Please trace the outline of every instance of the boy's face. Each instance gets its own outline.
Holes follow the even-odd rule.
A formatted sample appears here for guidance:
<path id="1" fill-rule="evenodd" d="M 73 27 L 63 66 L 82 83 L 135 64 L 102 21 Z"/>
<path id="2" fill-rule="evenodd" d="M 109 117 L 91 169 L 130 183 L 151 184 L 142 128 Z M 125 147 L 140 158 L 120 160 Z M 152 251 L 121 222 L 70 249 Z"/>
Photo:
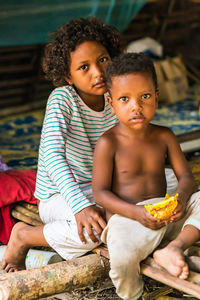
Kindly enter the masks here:
<path id="1" fill-rule="evenodd" d="M 85 42 L 76 47 L 76 49 L 69 55 L 71 56 L 70 73 L 66 79 L 69 84 L 75 86 L 78 92 L 81 97 L 85 102 L 90 101 L 90 98 L 95 95 L 103 95 L 107 90 L 104 77 L 104 70 L 107 62 L 111 60 L 109 55 L 106 49 L 101 44 L 94 41 L 89 41 Z"/>
<path id="2" fill-rule="evenodd" d="M 109 102 L 111 109 L 112 113 L 116 114 L 117 117 L 121 124 L 123 124 L 130 128 L 137 129 L 141 129 L 146 127 L 153 118 L 158 104 L 158 96 L 159 92 L 155 90 L 155 87 L 151 76 L 147 73 L 133 73 L 125 75 L 117 76 L 112 78 L 111 97 L 109 98 Z"/>

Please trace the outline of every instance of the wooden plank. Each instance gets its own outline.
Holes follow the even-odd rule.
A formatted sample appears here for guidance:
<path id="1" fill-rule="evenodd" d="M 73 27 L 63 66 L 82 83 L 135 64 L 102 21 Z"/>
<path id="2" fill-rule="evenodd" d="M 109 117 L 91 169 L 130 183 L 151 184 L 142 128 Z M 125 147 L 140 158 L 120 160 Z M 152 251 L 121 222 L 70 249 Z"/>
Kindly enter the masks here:
<path id="1" fill-rule="evenodd" d="M 36 220 L 42 223 L 41 218 L 40 220 L 39 214 L 32 211 L 20 205 L 16 205 L 14 209 L 15 209 L 15 211 L 19 212 L 26 216 L 32 218 L 30 219 Z"/>
<path id="2" fill-rule="evenodd" d="M 6 87 L 20 86 L 25 85 L 31 81 L 32 80 L 32 76 L 30 75 L 31 76 L 26 76 L 26 78 L 14 79 L 13 78 L 9 79 L 1 80 L 0 83 L 0 88 L 6 88 L 4 87 L 8 88 Z"/>
<path id="3" fill-rule="evenodd" d="M 9 74 L 7 73 L 19 72 L 19 73 L 27 71 L 26 72 L 33 70 L 32 69 L 32 65 L 30 64 L 23 65 L 19 64 L 19 65 L 2 66 L 0 66 L 0 73 Z"/>
<path id="4" fill-rule="evenodd" d="M 173 276 L 166 272 L 150 266 L 144 263 L 142 263 L 141 268 L 141 273 L 153 279 L 163 283 L 174 288 L 184 292 L 197 298 L 198 299 L 200 299 L 200 286 L 196 284 L 190 282 L 186 280 L 183 280 Z"/>
<path id="5" fill-rule="evenodd" d="M 28 57 L 30 60 L 34 52 L 32 51 L 30 52 L 16 52 L 12 53 L 8 52 L 8 53 L 1 54 L 0 59 L 0 63 L 4 63 L 5 65 L 5 62 L 9 62 L 10 63 L 11 61 L 15 61 L 21 59 L 19 60 L 23 61 L 27 60 Z"/>
<path id="6" fill-rule="evenodd" d="M 40 46 L 36 45 L 26 45 L 22 46 L 1 46 L 0 49 L 0 53 L 16 52 L 19 52 L 17 51 L 21 52 L 28 51 L 32 50 L 33 51 L 35 50 Z"/>
<path id="7" fill-rule="evenodd" d="M 21 103 L 23 104 L 16 106 L 18 105 L 14 105 L 11 107 L 7 107 L 9 106 L 0 109 L 0 117 L 4 117 L 9 115 L 13 115 L 15 114 L 27 112 L 31 110 L 43 108 L 46 106 L 47 99 L 42 97 L 43 98 L 37 97 L 36 101 L 35 101 L 31 103 Z M 1 102 L 0 100 L 0 104 L 1 106 Z"/>
<path id="8" fill-rule="evenodd" d="M 21 87 L 17 88 L 13 88 L 2 90 L 1 89 L 0 98 L 4 98 L 9 96 L 18 95 L 23 95 L 23 97 L 26 92 L 26 89 Z"/>
<path id="9" fill-rule="evenodd" d="M 23 205 L 21 206 L 23 206 L 29 210 L 34 212 L 35 213 L 39 213 L 38 208 L 38 206 L 36 205 L 31 204 L 26 202 L 25 202 L 21 204 Z"/>
<path id="10" fill-rule="evenodd" d="M 14 208 L 11 213 L 12 216 L 18 220 L 22 221 L 26 223 L 34 226 L 38 226 L 43 224 L 42 222 L 34 219 L 28 216 L 27 216 L 24 214 L 15 210 Z"/>

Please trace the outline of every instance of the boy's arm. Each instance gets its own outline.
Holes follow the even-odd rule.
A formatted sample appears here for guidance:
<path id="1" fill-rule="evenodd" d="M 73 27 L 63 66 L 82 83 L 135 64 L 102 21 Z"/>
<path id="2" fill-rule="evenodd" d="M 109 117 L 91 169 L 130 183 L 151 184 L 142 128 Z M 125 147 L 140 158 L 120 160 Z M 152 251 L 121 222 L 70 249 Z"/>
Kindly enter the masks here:
<path id="1" fill-rule="evenodd" d="M 114 214 L 119 214 L 126 217 L 136 220 L 145 226 L 152 229 L 157 229 L 165 226 L 165 223 L 154 218 L 147 212 L 143 205 L 136 205 L 128 202 L 122 199 L 112 192 L 112 178 L 114 169 L 115 151 L 115 141 L 113 137 L 107 133 L 100 137 L 97 143 L 94 154 L 93 173 L 92 185 L 95 202 L 103 207 L 107 210 Z"/>
<path id="2" fill-rule="evenodd" d="M 179 144 L 174 134 L 171 130 L 167 129 L 166 132 L 166 137 L 168 151 L 168 155 L 171 165 L 178 180 L 178 184 L 177 191 L 175 191 L 179 194 L 178 199 L 180 205 L 177 208 L 174 213 L 172 220 L 178 220 L 184 215 L 186 202 L 188 201 L 191 195 L 194 191 L 195 183 L 193 175 L 189 166 L 187 162 Z"/>

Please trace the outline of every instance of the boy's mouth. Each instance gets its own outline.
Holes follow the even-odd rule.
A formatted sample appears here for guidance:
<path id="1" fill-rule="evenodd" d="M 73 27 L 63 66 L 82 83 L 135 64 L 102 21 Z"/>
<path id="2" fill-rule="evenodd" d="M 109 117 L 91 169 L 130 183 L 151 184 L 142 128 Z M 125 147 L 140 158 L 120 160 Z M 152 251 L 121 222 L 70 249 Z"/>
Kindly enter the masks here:
<path id="1" fill-rule="evenodd" d="M 135 115 L 131 116 L 130 121 L 136 123 L 142 123 L 144 120 L 145 119 L 143 115 L 139 114 L 140 115 Z"/>

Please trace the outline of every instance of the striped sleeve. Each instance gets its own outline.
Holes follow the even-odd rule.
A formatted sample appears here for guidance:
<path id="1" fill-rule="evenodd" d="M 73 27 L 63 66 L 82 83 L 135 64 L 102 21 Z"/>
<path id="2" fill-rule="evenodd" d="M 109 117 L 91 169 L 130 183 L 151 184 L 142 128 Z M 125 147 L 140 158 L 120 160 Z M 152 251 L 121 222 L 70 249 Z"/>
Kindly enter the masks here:
<path id="1" fill-rule="evenodd" d="M 43 127 L 42 136 L 41 147 L 43 147 L 43 163 L 50 179 L 57 187 L 58 191 L 64 196 L 67 202 L 72 210 L 74 214 L 78 212 L 84 208 L 91 205 L 90 201 L 85 197 L 80 188 L 79 185 L 75 179 L 66 159 L 66 141 L 68 134 L 69 123 L 71 118 L 72 110 L 68 104 L 71 102 L 66 98 L 71 96 L 66 94 L 61 95 L 58 91 L 52 95 L 47 107 L 45 119 Z"/>

